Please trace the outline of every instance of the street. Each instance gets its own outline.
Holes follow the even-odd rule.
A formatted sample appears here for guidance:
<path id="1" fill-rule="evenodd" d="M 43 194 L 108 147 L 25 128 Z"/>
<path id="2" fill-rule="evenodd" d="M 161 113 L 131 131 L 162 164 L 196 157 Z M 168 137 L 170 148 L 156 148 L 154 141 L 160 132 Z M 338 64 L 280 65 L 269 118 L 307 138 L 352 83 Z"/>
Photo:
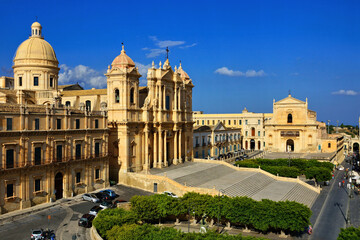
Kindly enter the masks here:
<path id="1" fill-rule="evenodd" d="M 313 233 L 310 237 L 310 239 L 317 240 L 328 240 L 337 239 L 340 229 L 346 227 L 346 220 L 350 214 L 350 218 L 358 219 L 355 216 L 359 214 L 359 210 L 350 205 L 350 198 L 348 196 L 348 190 L 345 184 L 345 187 L 339 187 L 338 183 L 343 180 L 343 177 L 345 173 L 345 170 L 339 171 L 336 171 L 334 179 L 327 197 L 322 208 L 320 213 L 313 228 Z M 354 194 L 354 197 L 351 201 L 358 203 L 359 201 L 359 196 Z M 350 165 L 344 162 L 343 163 L 344 168 L 350 168 Z"/>
<path id="2" fill-rule="evenodd" d="M 2 240 L 26 239 L 26 240 L 30 239 L 32 229 L 52 229 L 56 234 L 56 239 L 70 240 L 72 239 L 83 240 L 90 239 L 89 228 L 78 227 L 78 221 L 81 216 L 86 213 L 94 206 L 99 204 L 83 201 L 79 198 L 75 198 L 44 210 L 31 214 L 29 214 L 20 219 L 0 225 L 0 235 Z M 118 199 L 128 200 L 135 195 L 151 195 L 152 193 L 133 188 L 132 188 L 119 185 L 111 187 L 119 196 Z"/>

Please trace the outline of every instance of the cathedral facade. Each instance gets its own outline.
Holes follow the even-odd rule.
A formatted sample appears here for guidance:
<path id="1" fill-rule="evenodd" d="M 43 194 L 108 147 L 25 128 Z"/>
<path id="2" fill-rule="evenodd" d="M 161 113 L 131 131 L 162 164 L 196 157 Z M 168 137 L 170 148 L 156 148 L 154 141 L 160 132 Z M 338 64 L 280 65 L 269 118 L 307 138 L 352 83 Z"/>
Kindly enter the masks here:
<path id="1" fill-rule="evenodd" d="M 139 86 L 140 74 L 132 59 L 125 54 L 124 46 L 121 52 L 113 61 L 106 74 L 107 82 L 107 89 L 84 89 L 77 84 L 59 86 L 59 64 L 54 50 L 50 44 L 44 40 L 40 23 L 36 22 L 31 25 L 31 36 L 18 47 L 13 62 L 14 77 L 0 77 L 0 152 L 1 156 L 0 169 L 0 214 L 65 197 L 69 197 L 109 186 L 109 180 L 118 181 L 120 173 L 135 172 L 147 172 L 151 168 L 160 168 L 192 160 L 193 151 L 192 136 L 192 81 L 181 65 L 172 69 L 168 59 L 157 67 L 153 64 L 147 75 L 147 86 Z"/>

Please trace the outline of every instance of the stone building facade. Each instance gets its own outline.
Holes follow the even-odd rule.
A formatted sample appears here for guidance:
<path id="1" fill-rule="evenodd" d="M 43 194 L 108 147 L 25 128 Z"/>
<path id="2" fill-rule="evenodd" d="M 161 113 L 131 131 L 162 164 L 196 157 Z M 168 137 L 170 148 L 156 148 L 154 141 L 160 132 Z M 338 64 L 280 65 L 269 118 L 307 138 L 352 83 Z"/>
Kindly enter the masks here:
<path id="1" fill-rule="evenodd" d="M 13 67 L 14 73 L 14 78 L 4 77 L 0 78 L 0 154 L 1 158 L 0 167 L 0 213 L 3 213 L 32 206 L 38 204 L 48 202 L 52 199 L 67 197 L 105 187 L 109 185 L 108 124 L 106 111 L 92 111 L 88 109 L 80 109 L 63 105 L 60 92 L 58 90 L 58 61 L 52 46 L 43 39 L 41 25 L 36 22 L 31 27 L 31 36 L 19 46 L 15 54 Z"/>
<path id="2" fill-rule="evenodd" d="M 226 128 L 221 121 L 213 126 L 201 126 L 194 129 L 193 136 L 194 140 L 193 144 L 194 150 L 194 157 L 203 159 L 208 158 L 217 158 L 221 157 L 226 158 L 229 154 L 232 156 L 241 149 L 242 137 L 240 128 Z"/>

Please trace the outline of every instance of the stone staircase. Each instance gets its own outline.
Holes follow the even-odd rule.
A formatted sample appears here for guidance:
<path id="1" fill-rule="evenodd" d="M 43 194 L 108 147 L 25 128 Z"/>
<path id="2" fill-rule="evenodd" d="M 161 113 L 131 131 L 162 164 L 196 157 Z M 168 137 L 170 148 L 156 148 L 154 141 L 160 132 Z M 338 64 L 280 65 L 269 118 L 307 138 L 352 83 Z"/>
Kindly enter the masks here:
<path id="1" fill-rule="evenodd" d="M 285 200 L 294 201 L 301 203 L 310 207 L 312 206 L 316 199 L 319 194 L 300 184 L 296 184 L 281 200 L 282 201 L 287 201 Z"/>
<path id="2" fill-rule="evenodd" d="M 251 197 L 261 190 L 263 189 L 270 184 L 275 181 L 274 179 L 266 175 L 259 173 L 257 173 L 241 181 L 236 183 L 229 187 L 225 189 L 226 195 L 228 195 L 232 197 L 237 196 L 246 196 Z"/>

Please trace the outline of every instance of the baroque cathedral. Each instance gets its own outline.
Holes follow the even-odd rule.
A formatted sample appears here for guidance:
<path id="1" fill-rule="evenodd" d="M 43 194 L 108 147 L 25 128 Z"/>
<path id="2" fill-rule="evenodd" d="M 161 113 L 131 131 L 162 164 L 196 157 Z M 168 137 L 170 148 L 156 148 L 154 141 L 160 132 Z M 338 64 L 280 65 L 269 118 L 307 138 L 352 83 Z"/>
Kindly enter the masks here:
<path id="1" fill-rule="evenodd" d="M 140 74 L 132 59 L 127 55 L 123 46 L 120 55 L 116 56 L 105 74 L 107 81 L 107 89 L 84 89 L 77 84 L 69 85 L 58 85 L 59 71 L 59 64 L 54 50 L 50 44 L 44 40 L 40 23 L 36 22 L 31 25 L 31 36 L 18 47 L 13 62 L 14 77 L 0 77 L 0 152 L 1 156 L 0 169 L 0 213 L 26 208 L 38 204 L 103 188 L 109 186 L 109 180 L 118 181 L 121 173 L 132 172 L 140 172 L 147 173 L 150 168 L 160 168 L 193 160 L 192 129 L 192 81 L 181 65 L 172 69 L 168 59 L 156 67 L 153 63 L 147 74 L 147 86 L 139 86 Z"/>

